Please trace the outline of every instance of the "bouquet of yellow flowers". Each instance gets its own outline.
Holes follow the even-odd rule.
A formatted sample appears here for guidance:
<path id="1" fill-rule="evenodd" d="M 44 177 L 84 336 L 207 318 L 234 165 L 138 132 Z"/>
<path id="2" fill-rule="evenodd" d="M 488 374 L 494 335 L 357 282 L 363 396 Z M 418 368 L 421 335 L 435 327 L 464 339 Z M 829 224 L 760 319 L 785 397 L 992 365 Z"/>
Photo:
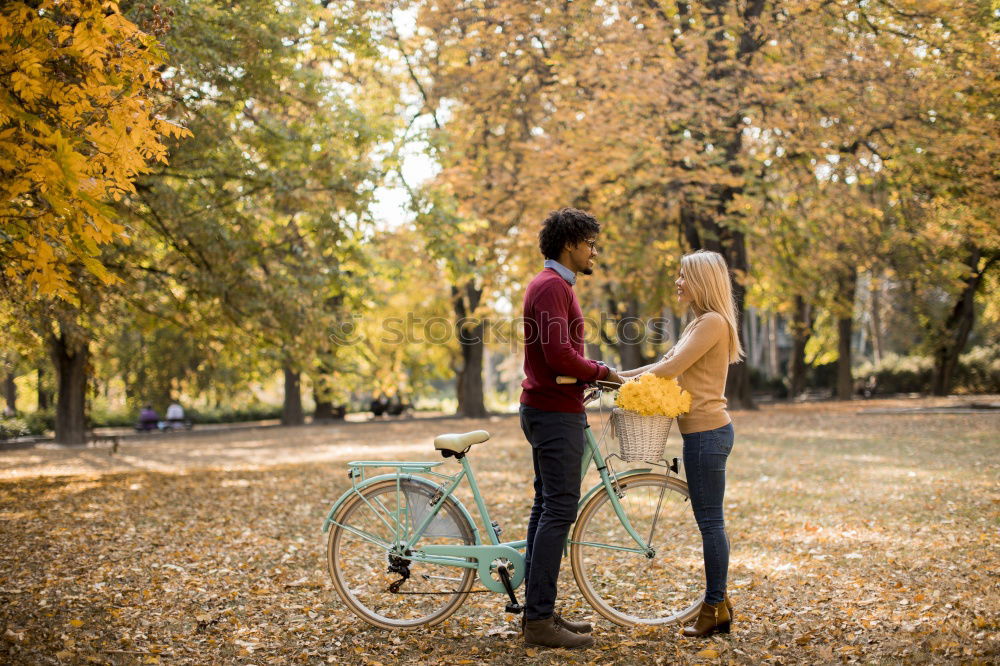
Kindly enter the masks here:
<path id="1" fill-rule="evenodd" d="M 655 462 L 661 459 L 673 420 L 677 416 L 691 410 L 691 395 L 681 389 L 676 379 L 665 379 L 646 372 L 637 379 L 623 384 L 616 399 L 616 407 L 612 410 L 611 421 L 614 432 L 619 440 L 621 456 L 625 461 L 640 461 Z"/>
<path id="2" fill-rule="evenodd" d="M 667 416 L 673 418 L 690 410 L 691 402 L 691 395 L 680 387 L 676 379 L 661 378 L 651 373 L 645 373 L 635 380 L 624 383 L 619 392 L 615 403 L 618 407 L 647 416 Z"/>

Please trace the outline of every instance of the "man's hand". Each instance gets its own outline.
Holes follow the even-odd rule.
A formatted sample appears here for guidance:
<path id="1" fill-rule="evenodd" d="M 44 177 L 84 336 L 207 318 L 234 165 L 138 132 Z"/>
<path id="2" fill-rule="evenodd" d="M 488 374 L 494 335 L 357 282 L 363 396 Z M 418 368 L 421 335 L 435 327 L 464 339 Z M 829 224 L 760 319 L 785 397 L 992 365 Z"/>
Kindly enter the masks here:
<path id="1" fill-rule="evenodd" d="M 623 379 L 619 375 L 614 369 L 609 368 L 609 372 L 604 381 L 612 383 L 620 384 L 624 383 Z"/>

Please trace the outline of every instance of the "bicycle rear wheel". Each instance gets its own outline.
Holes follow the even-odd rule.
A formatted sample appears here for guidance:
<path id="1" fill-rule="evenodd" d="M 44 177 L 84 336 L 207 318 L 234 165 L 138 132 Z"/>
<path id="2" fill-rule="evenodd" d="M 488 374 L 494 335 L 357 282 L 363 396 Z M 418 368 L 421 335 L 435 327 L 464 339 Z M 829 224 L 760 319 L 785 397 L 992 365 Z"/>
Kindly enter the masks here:
<path id="1" fill-rule="evenodd" d="M 622 626 L 667 624 L 689 620 L 697 614 L 703 596 L 704 580 L 701 539 L 689 505 L 687 484 L 679 479 L 659 474 L 640 474 L 620 481 L 621 505 L 633 528 L 656 552 L 650 559 L 626 530 L 614 509 L 607 490 L 603 489 L 592 497 L 581 511 L 571 537 L 571 564 L 578 587 L 589 603 L 606 618 Z"/>
<path id="2" fill-rule="evenodd" d="M 363 489 L 344 504 L 334 517 L 328 540 L 327 556 L 329 571 L 338 594 L 350 610 L 367 622 L 383 628 L 409 628 L 440 623 L 460 607 L 474 582 L 475 570 L 413 561 L 390 553 L 393 547 L 406 542 L 435 502 L 436 485 L 407 479 L 401 480 L 389 479 Z M 435 544 L 474 544 L 473 528 L 453 499 L 449 497 L 416 546 Z"/>

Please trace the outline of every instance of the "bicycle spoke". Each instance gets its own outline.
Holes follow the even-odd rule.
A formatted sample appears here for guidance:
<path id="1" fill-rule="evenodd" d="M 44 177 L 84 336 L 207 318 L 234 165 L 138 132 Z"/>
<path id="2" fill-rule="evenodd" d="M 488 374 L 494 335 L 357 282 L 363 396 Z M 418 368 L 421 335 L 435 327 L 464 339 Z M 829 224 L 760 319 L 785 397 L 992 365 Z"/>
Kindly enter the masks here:
<path id="1" fill-rule="evenodd" d="M 574 531 L 571 552 L 574 575 L 583 594 L 596 609 L 611 620 L 624 625 L 643 623 L 658 624 L 678 621 L 686 617 L 695 608 L 703 587 L 703 573 L 699 534 L 686 501 L 686 486 L 681 482 L 653 473 L 622 480 L 621 485 L 624 495 L 621 505 L 631 526 L 639 535 L 657 538 L 654 558 L 648 558 L 622 524 L 607 493 L 602 491 L 584 507 Z"/>
<path id="2" fill-rule="evenodd" d="M 452 566 L 410 560 L 403 555 L 402 549 L 411 530 L 411 517 L 422 511 L 433 495 L 433 487 L 407 479 L 398 486 L 394 479 L 362 489 L 360 496 L 347 502 L 335 518 L 329 539 L 328 562 L 337 592 L 352 611 L 370 623 L 387 628 L 408 627 L 436 623 L 446 618 L 461 604 L 472 585 L 475 571 L 471 569 L 457 569 Z M 441 506 L 440 524 L 455 527 L 453 536 L 424 536 L 415 546 L 474 543 L 473 531 L 452 500 Z"/>

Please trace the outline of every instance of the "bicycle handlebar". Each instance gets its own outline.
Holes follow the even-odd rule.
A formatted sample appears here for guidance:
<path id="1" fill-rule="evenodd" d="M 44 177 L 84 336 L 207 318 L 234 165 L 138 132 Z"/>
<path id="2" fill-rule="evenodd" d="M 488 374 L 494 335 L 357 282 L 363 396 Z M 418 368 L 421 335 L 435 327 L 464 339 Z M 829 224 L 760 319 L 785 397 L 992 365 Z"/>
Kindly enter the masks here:
<path id="1" fill-rule="evenodd" d="M 597 380 L 591 384 L 603 390 L 616 390 L 621 387 L 622 384 L 603 380 Z M 568 376 L 557 376 L 556 381 L 557 384 L 575 384 L 579 381 L 577 378 Z"/>

